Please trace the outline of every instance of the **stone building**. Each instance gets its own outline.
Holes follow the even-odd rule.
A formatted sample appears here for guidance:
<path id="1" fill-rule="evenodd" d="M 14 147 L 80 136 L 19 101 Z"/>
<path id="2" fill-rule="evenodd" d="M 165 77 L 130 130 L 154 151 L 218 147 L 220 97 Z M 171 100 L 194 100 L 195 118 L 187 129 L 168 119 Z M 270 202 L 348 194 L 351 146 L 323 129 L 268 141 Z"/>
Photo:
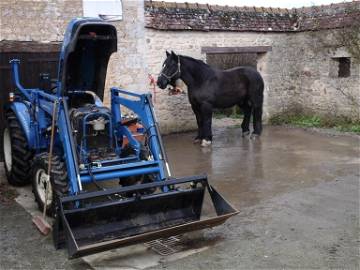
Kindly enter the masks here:
<path id="1" fill-rule="evenodd" d="M 222 59 L 236 58 L 240 60 L 250 58 L 264 77 L 265 91 L 264 118 L 292 109 L 307 111 L 325 115 L 344 116 L 359 119 L 360 88 L 360 68 L 358 59 L 351 48 L 341 39 L 349 37 L 349 29 L 359 33 L 360 1 L 298 9 L 257 8 L 251 7 L 229 7 L 195 4 L 132 0 L 123 0 L 123 20 L 115 23 L 118 30 L 118 52 L 110 59 L 107 86 L 120 86 L 133 91 L 143 92 L 153 90 L 149 83 L 148 74 L 156 75 L 160 70 L 165 54 L 165 50 L 173 50 L 177 53 L 187 55 L 210 62 L 213 58 Z M 83 15 L 82 0 L 27 1 L 4 0 L 0 1 L 0 54 L 10 50 L 12 41 L 20 41 L 26 44 L 40 43 L 57 44 L 62 40 L 66 24 L 71 18 Z M 175 132 L 193 129 L 195 125 L 195 119 L 189 105 L 186 95 L 169 96 L 166 91 L 155 89 L 156 100 L 155 104 L 163 132 Z"/>
<path id="2" fill-rule="evenodd" d="M 344 116 L 359 119 L 360 89 L 360 73 L 359 58 L 355 59 L 341 43 L 340 39 L 346 35 L 346 29 L 354 29 L 360 34 L 358 19 L 360 14 L 360 1 L 291 10 L 273 8 L 229 7 L 194 4 L 188 4 L 153 2 L 146 2 L 145 16 L 146 22 L 147 63 L 151 72 L 158 72 L 166 49 L 205 60 L 215 54 L 232 56 L 254 54 L 257 59 L 257 67 L 265 81 L 265 93 L 264 116 L 266 120 L 273 115 L 292 109 L 301 110 L 323 115 Z M 193 123 L 191 111 L 184 97 L 165 97 L 160 106 L 170 112 L 164 125 L 171 125 L 168 130 L 181 130 L 185 124 Z M 348 69 L 344 75 L 339 68 Z M 360 38 L 356 40 L 359 46 Z"/>

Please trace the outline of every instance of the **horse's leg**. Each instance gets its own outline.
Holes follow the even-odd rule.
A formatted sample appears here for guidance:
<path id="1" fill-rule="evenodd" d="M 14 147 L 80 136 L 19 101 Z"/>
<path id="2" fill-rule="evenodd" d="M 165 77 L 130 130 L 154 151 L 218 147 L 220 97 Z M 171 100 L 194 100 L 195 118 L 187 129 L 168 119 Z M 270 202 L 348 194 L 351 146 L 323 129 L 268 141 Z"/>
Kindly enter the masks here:
<path id="1" fill-rule="evenodd" d="M 244 137 L 249 135 L 250 133 L 250 132 L 249 128 L 251 115 L 252 109 L 248 102 L 249 101 L 245 101 L 241 106 L 239 105 L 242 109 L 244 114 L 244 117 L 241 125 L 242 131 L 242 136 Z"/>
<path id="2" fill-rule="evenodd" d="M 202 123 L 202 132 L 203 138 L 201 144 L 201 146 L 205 147 L 211 145 L 212 139 L 212 118 L 213 108 L 211 104 L 206 102 L 201 105 Z"/>
<path id="3" fill-rule="evenodd" d="M 251 104 L 253 108 L 253 124 L 254 130 L 252 135 L 251 138 L 255 138 L 261 135 L 262 129 L 262 122 L 263 102 L 263 92 L 264 86 L 262 81 L 261 81 L 257 83 L 257 85 L 252 87 L 252 92 L 250 88 L 250 96 Z"/>
<path id="4" fill-rule="evenodd" d="M 201 143 L 202 138 L 203 140 L 202 129 L 202 120 L 201 113 L 199 107 L 200 106 L 192 105 L 191 106 L 196 118 L 198 130 L 197 135 L 194 140 L 194 143 Z"/>
<path id="5" fill-rule="evenodd" d="M 255 106 L 253 110 L 253 121 L 254 131 L 252 135 L 252 138 L 255 138 L 261 135 L 262 129 L 262 106 Z"/>

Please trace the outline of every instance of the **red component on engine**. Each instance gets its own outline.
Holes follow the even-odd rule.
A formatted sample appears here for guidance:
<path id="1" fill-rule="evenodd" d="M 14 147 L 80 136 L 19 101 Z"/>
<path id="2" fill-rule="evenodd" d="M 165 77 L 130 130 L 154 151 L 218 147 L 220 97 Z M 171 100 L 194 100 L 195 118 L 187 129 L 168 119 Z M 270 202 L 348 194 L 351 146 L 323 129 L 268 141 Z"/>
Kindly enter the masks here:
<path id="1" fill-rule="evenodd" d="M 134 138 L 138 141 L 142 143 L 144 143 L 145 139 L 144 132 L 143 134 L 144 127 L 136 121 L 130 120 L 123 120 L 122 123 L 124 125 L 128 127 L 128 128 L 131 132 Z M 123 138 L 123 146 L 127 145 L 128 143 L 128 139 L 125 135 Z"/>

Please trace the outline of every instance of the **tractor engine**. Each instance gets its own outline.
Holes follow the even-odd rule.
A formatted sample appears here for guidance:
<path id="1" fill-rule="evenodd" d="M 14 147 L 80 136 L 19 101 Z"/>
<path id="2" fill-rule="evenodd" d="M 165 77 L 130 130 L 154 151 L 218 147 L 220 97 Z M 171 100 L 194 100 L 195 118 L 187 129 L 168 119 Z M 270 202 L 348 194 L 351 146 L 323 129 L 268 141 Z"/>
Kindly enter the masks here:
<path id="1" fill-rule="evenodd" d="M 115 153 L 114 146 L 111 111 L 105 107 L 99 107 L 92 104 L 77 108 L 72 108 L 70 111 L 70 120 L 73 132 L 74 140 L 77 146 L 77 150 L 80 164 L 86 164 L 103 160 L 107 160 L 117 158 Z"/>

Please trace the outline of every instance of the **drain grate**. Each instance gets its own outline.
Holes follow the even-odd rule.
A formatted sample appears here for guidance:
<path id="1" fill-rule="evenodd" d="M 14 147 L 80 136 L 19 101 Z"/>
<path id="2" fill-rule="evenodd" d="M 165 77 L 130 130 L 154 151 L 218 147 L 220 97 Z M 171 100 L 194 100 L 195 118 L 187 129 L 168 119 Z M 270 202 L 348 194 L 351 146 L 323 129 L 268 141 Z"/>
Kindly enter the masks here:
<path id="1" fill-rule="evenodd" d="M 162 238 L 158 239 L 148 242 L 144 243 L 144 245 L 150 248 L 154 251 L 160 255 L 165 256 L 167 256 L 175 253 L 181 250 L 182 248 L 181 244 L 182 238 L 179 234 L 178 236 L 172 236 L 168 238 Z"/>

